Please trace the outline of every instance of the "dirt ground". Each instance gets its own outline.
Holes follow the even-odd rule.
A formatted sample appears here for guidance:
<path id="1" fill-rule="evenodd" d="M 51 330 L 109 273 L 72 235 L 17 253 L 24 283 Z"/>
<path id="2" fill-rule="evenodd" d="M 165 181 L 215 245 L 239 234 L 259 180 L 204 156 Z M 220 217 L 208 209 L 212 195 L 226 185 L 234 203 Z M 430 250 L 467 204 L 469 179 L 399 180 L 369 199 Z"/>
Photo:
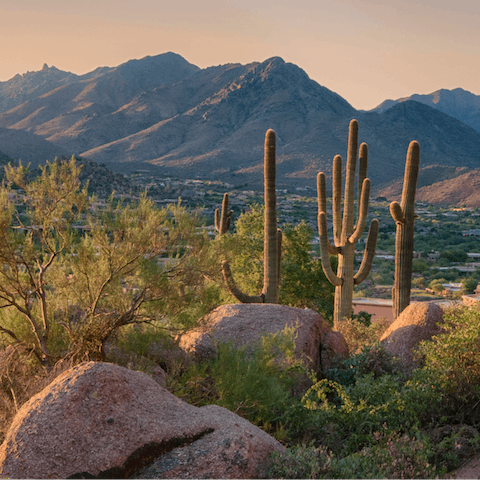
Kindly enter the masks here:
<path id="1" fill-rule="evenodd" d="M 471 460 L 465 465 L 459 469 L 453 472 L 452 473 L 449 478 L 456 479 L 480 479 L 480 456 L 478 456 Z"/>

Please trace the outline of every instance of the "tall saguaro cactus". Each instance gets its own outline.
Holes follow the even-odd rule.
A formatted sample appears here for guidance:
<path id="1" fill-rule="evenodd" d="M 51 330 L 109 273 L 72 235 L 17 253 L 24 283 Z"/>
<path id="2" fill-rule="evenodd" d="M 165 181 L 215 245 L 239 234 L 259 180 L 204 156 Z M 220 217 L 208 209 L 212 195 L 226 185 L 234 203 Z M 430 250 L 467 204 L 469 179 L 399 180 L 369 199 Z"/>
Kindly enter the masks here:
<path id="1" fill-rule="evenodd" d="M 415 199 L 420 159 L 420 147 L 418 141 L 412 141 L 409 146 L 407 155 L 401 205 L 394 201 L 390 205 L 390 211 L 392 216 L 396 223 L 395 262 L 395 273 L 394 286 L 392 290 L 393 310 L 393 318 L 396 319 L 400 314 L 410 303 L 411 281 L 414 240 Z"/>
<path id="2" fill-rule="evenodd" d="M 242 303 L 278 303 L 280 282 L 281 254 L 282 232 L 277 227 L 276 194 L 276 135 L 274 130 L 270 129 L 266 132 L 265 143 L 264 172 L 265 218 L 264 239 L 264 286 L 261 294 L 256 296 L 250 296 L 243 293 L 238 289 L 234 281 L 228 262 L 224 261 L 222 265 L 224 277 L 228 288 L 233 295 Z"/>
<path id="3" fill-rule="evenodd" d="M 363 259 L 358 271 L 354 275 L 354 263 L 355 245 L 361 237 L 365 227 L 369 201 L 370 181 L 366 176 L 368 160 L 368 146 L 364 143 L 360 146 L 359 161 L 359 202 L 357 222 L 354 226 L 354 214 L 355 176 L 357 157 L 358 133 L 358 124 L 357 120 L 351 120 L 349 128 L 349 135 L 343 211 L 342 221 L 341 208 L 342 161 L 340 154 L 334 157 L 333 164 L 333 178 L 332 207 L 334 244 L 329 243 L 326 218 L 327 205 L 326 194 L 326 182 L 324 172 L 319 173 L 317 177 L 318 201 L 319 212 L 318 217 L 322 267 L 327 278 L 335 287 L 334 328 L 338 328 L 340 320 L 351 317 L 353 290 L 354 284 L 359 284 L 366 278 L 370 271 L 374 257 L 379 227 L 379 223 L 376 218 L 371 221 Z M 337 274 L 333 273 L 329 255 L 338 255 L 338 260 Z"/>
<path id="4" fill-rule="evenodd" d="M 215 209 L 215 228 L 217 232 L 221 235 L 225 234 L 229 230 L 233 213 L 233 210 L 228 211 L 229 201 L 228 203 L 229 198 L 227 193 L 225 193 L 223 199 L 221 213 L 219 209 Z"/>

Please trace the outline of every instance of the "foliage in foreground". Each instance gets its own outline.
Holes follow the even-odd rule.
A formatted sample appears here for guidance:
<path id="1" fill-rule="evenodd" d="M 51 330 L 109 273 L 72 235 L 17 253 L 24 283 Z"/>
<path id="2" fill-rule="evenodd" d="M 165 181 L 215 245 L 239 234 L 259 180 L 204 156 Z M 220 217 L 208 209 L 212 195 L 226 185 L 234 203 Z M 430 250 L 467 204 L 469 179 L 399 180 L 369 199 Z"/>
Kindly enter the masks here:
<path id="1" fill-rule="evenodd" d="M 28 356 L 31 352 L 45 368 L 52 368 L 61 358 L 72 357 L 84 359 L 104 360 L 104 343 L 125 325 L 153 321 L 168 315 L 171 327 L 181 327 L 202 315 L 218 302 L 219 294 L 207 279 L 215 264 L 208 252 L 208 237 L 198 228 L 201 218 L 178 204 L 159 209 L 145 195 L 127 202 L 111 197 L 103 206 L 87 195 L 86 187 L 81 190 L 79 179 L 80 170 L 73 159 L 68 162 L 55 162 L 42 167 L 41 176 L 30 182 L 25 166 L 7 167 L 6 172 L 7 184 L 0 188 L 0 275 L 0 309 L 6 313 L 0 320 L 0 345 L 12 344 L 23 348 Z"/>

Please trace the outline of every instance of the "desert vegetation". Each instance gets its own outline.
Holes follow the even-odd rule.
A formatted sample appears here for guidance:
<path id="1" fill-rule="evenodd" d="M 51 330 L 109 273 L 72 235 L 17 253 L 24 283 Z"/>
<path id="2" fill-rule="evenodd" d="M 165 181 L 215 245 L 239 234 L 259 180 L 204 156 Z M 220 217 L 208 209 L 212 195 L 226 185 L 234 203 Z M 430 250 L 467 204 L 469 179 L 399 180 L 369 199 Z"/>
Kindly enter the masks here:
<path id="1" fill-rule="evenodd" d="M 221 260 L 227 260 L 239 290 L 255 296 L 264 284 L 264 207 L 255 203 L 227 228 L 228 206 L 225 201 L 224 215 L 218 215 L 219 232 L 211 238 L 203 227 L 210 220 L 180 204 L 159 208 L 144 195 L 127 202 L 112 196 L 102 204 L 79 185 L 79 169 L 74 160 L 47 164 L 36 179 L 29 179 L 25 167 L 8 167 L 0 196 L 0 258 L 4 266 L 0 273 L 0 438 L 1 442 L 17 410 L 62 371 L 86 359 L 110 361 L 154 376 L 159 364 L 167 373 L 166 388 L 193 405 L 219 404 L 241 415 L 286 445 L 286 454 L 271 456 L 268 475 L 273 478 L 429 478 L 444 476 L 480 449 L 479 423 L 480 377 L 478 309 L 453 308 L 444 313 L 444 333 L 418 346 L 413 372 L 385 351 L 378 341 L 388 324 L 355 315 L 339 326 L 352 351 L 349 359 L 340 359 L 323 375 L 310 371 L 294 357 L 294 327 L 265 337 L 249 352 L 224 343 L 213 360 L 194 363 L 180 354 L 175 342 L 177 335 L 195 326 L 204 315 L 218 305 L 235 301 L 222 276 Z M 309 254 L 314 230 L 305 222 L 283 227 L 281 282 L 278 303 L 315 310 L 333 324 L 334 287 L 324 276 L 321 263 Z"/>

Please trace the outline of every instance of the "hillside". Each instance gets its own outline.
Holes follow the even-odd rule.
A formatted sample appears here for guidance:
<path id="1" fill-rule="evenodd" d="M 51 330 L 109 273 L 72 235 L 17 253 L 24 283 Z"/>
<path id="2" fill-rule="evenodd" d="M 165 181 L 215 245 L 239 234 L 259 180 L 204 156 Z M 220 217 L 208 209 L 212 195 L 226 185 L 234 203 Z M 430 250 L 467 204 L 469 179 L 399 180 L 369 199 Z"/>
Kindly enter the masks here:
<path id="1" fill-rule="evenodd" d="M 480 207 L 480 170 L 473 170 L 453 178 L 422 187 L 417 191 L 416 201 L 432 204 L 455 206 Z"/>
<path id="2" fill-rule="evenodd" d="M 430 165 L 425 167 L 420 167 L 417 185 L 417 191 L 424 187 L 432 185 L 438 182 L 446 181 L 456 178 L 470 170 L 466 167 L 455 167 L 435 165 Z M 402 193 L 404 179 L 402 176 L 377 192 L 377 195 L 385 197 L 391 201 L 395 200 L 400 201 Z"/>
<path id="3" fill-rule="evenodd" d="M 236 185 L 247 184 L 254 188 L 262 188 L 263 143 L 266 130 L 273 127 L 277 134 L 277 186 L 315 186 L 316 173 L 321 170 L 329 175 L 334 154 L 346 157 L 348 124 L 352 118 L 358 118 L 360 126 L 360 140 L 369 144 L 369 172 L 374 192 L 402 177 L 408 143 L 415 138 L 421 144 L 421 166 L 435 165 L 474 169 L 480 167 L 480 133 L 456 119 L 430 106 L 412 100 L 401 102 L 381 113 L 357 111 L 343 98 L 314 81 L 300 68 L 277 57 L 245 65 L 229 64 L 202 69 L 190 64 L 179 55 L 168 53 L 129 62 L 114 68 L 101 68 L 81 77 L 49 67 L 9 81 L 9 97 L 22 102 L 0 114 L 0 149 L 13 158 L 36 163 L 59 156 L 79 155 L 105 165 L 116 172 L 127 173 L 139 168 L 182 178 L 212 178 Z M 0 104 L 5 103 L 5 84 L 0 87 Z"/>

